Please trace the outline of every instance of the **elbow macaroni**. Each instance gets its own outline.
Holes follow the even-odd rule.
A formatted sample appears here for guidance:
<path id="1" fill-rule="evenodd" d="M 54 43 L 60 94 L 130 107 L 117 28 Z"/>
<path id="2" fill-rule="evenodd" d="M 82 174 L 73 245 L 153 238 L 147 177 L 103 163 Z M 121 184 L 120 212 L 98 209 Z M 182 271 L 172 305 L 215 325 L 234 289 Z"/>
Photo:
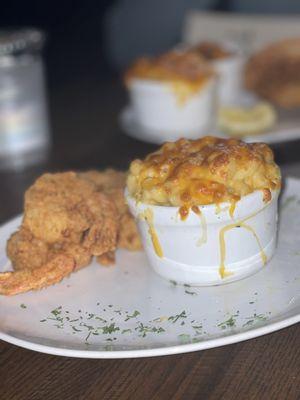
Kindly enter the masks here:
<path id="1" fill-rule="evenodd" d="M 279 189 L 281 184 L 280 168 L 275 164 L 272 150 L 265 143 L 254 143 L 248 144 L 236 139 L 223 139 L 207 136 L 197 140 L 181 139 L 173 143 L 169 142 L 165 143 L 158 151 L 148 155 L 144 160 L 136 160 L 131 163 L 127 184 L 129 194 L 138 201 L 148 204 L 167 206 L 189 206 L 187 207 L 225 202 L 236 202 L 243 196 L 258 190 L 267 191 Z"/>

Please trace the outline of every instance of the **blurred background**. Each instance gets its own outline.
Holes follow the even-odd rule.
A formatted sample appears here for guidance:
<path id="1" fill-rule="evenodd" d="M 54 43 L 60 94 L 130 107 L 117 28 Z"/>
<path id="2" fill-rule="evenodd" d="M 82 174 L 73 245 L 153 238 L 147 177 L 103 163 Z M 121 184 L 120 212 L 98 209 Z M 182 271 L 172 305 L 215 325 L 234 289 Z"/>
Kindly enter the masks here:
<path id="1" fill-rule="evenodd" d="M 3 5 L 0 17 L 0 25 L 2 29 L 8 28 L 35 27 L 43 30 L 48 33 L 49 39 L 45 53 L 45 57 L 48 68 L 50 84 L 57 83 L 75 78 L 75 74 L 80 75 L 88 66 L 91 73 L 110 72 L 122 69 L 138 56 L 145 54 L 156 54 L 167 50 L 182 40 L 182 35 L 187 14 L 193 11 L 210 11 L 249 14 L 260 14 L 270 17 L 288 15 L 295 17 L 300 11 L 300 4 L 293 0 L 228 0 L 86 0 L 86 2 L 62 0 L 59 5 L 47 0 L 40 4 L 35 1 L 28 1 L 24 4 L 14 0 Z M 215 32 L 219 28 L 214 26 Z"/>
<path id="2" fill-rule="evenodd" d="M 11 51 L 6 31 L 30 27 L 41 31 L 46 35 L 41 40 L 40 47 L 34 50 L 34 57 L 42 57 L 45 68 L 45 81 L 38 83 L 46 86 L 46 94 L 39 93 L 38 104 L 45 102 L 44 129 L 46 145 L 33 150 L 33 156 L 23 158 L 20 151 L 5 154 L 5 130 L 14 129 L 16 122 L 7 128 L 7 111 L 1 111 L 1 93 L 4 89 L 1 80 L 2 71 L 0 67 L 0 151 L 0 158 L 5 159 L 0 176 L 4 191 L 22 193 L 35 177 L 46 170 L 102 168 L 108 166 L 126 168 L 132 158 L 142 156 L 157 147 L 125 136 L 118 121 L 119 114 L 128 101 L 121 78 L 124 70 L 135 58 L 145 54 L 153 55 L 166 51 L 183 40 L 193 43 L 203 36 L 203 29 L 211 39 L 228 35 L 227 39 L 234 40 L 245 47 L 245 52 L 252 52 L 265 34 L 265 43 L 283 36 L 300 36 L 299 19 L 300 3 L 293 0 L 163 0 L 92 0 L 78 1 L 62 0 L 58 3 L 49 0 L 41 2 L 33 1 L 21 2 L 13 0 L 2 5 L 0 16 L 0 55 Z M 278 160 L 282 164 L 300 159 L 297 147 L 298 139 L 281 146 L 274 146 Z M 10 104 L 9 112 L 13 113 L 13 118 L 20 118 L 15 105 Z M 250 29 L 253 19 L 258 21 L 257 32 Z M 34 97 L 33 92 L 30 88 L 25 91 L 30 99 Z M 37 114 L 26 117 L 36 122 Z M 285 22 L 278 29 L 278 18 Z M 229 19 L 233 16 L 241 16 L 233 22 Z M 21 73 L 21 78 L 29 83 L 25 74 Z M 40 78 L 33 73 L 35 84 Z M 225 14 L 229 20 L 222 21 Z"/>

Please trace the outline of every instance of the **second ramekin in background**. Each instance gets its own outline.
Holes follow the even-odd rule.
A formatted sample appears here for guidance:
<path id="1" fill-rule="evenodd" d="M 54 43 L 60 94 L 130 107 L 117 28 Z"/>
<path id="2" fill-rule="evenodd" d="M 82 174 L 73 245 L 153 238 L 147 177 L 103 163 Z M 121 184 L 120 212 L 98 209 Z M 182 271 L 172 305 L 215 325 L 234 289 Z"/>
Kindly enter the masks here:
<path id="1" fill-rule="evenodd" d="M 154 138 L 160 137 L 160 141 L 175 140 L 182 136 L 182 131 L 187 138 L 195 138 L 211 128 L 215 121 L 216 109 L 216 74 L 210 65 L 199 55 L 194 52 L 172 50 L 155 57 L 141 57 L 132 64 L 125 73 L 124 80 L 129 93 L 131 111 L 136 124 L 140 127 L 141 132 L 147 132 L 152 134 Z"/>
<path id="2" fill-rule="evenodd" d="M 218 100 L 221 105 L 231 104 L 237 102 L 242 91 L 243 73 L 245 60 L 243 55 L 238 47 L 232 43 L 220 41 L 222 42 L 201 42 L 197 45 L 193 46 L 190 50 L 201 56 L 208 62 L 209 62 L 217 74 L 218 80 L 217 88 Z M 186 51 L 189 50 L 186 46 Z"/>
<path id="3" fill-rule="evenodd" d="M 182 131 L 187 132 L 186 137 L 192 138 L 197 137 L 202 130 L 209 129 L 212 125 L 215 114 L 216 86 L 214 77 L 210 77 L 193 93 L 186 93 L 185 84 L 141 79 L 132 79 L 129 85 L 129 93 L 132 109 L 137 122 L 142 126 L 155 132 L 161 135 L 164 131 L 172 133 L 173 141 L 182 135 Z"/>
<path id="4" fill-rule="evenodd" d="M 226 58 L 219 60 L 214 61 L 213 64 L 218 76 L 218 98 L 221 105 L 231 104 L 236 102 L 242 90 L 243 69 L 244 65 L 244 59 L 240 54 L 236 53 Z"/>

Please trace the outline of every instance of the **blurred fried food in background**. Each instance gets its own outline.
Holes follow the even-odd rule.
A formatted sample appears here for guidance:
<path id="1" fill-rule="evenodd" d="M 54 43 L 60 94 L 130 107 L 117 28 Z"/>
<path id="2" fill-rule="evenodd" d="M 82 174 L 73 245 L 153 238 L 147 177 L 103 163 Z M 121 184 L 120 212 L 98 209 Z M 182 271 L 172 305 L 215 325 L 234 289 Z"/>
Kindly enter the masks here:
<path id="1" fill-rule="evenodd" d="M 245 84 L 247 89 L 268 100 L 277 106 L 288 109 L 296 108 L 300 107 L 300 38 L 288 39 L 274 43 L 254 54 L 249 60 L 245 69 Z"/>

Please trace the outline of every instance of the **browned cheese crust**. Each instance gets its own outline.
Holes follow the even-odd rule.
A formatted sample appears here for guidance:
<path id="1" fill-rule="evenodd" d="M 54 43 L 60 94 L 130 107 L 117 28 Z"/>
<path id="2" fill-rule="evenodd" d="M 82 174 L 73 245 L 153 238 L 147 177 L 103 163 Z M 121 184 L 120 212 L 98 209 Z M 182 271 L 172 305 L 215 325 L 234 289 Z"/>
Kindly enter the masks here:
<path id="1" fill-rule="evenodd" d="M 209 78 L 214 74 L 211 68 L 201 55 L 191 51 L 172 51 L 159 56 L 151 58 L 147 57 L 140 58 L 134 62 L 132 66 L 125 72 L 125 81 L 128 85 L 132 79 L 143 79 L 159 81 L 174 82 L 182 82 L 190 86 L 199 87 Z"/>
<path id="2" fill-rule="evenodd" d="M 232 52 L 231 52 L 226 49 L 221 45 L 215 42 L 201 42 L 190 49 L 196 53 L 197 53 L 205 59 L 211 61 L 223 59 L 232 56 Z"/>
<path id="3" fill-rule="evenodd" d="M 127 184 L 130 194 L 138 201 L 149 204 L 168 206 L 194 206 L 227 202 L 234 202 L 246 195 L 256 190 L 274 190 L 280 188 L 280 171 L 274 160 L 272 151 L 265 143 L 254 143 L 248 144 L 236 139 L 223 139 L 207 136 L 197 140 L 181 139 L 173 143 L 166 143 L 157 151 L 149 155 L 143 160 L 136 160 L 131 163 Z"/>

